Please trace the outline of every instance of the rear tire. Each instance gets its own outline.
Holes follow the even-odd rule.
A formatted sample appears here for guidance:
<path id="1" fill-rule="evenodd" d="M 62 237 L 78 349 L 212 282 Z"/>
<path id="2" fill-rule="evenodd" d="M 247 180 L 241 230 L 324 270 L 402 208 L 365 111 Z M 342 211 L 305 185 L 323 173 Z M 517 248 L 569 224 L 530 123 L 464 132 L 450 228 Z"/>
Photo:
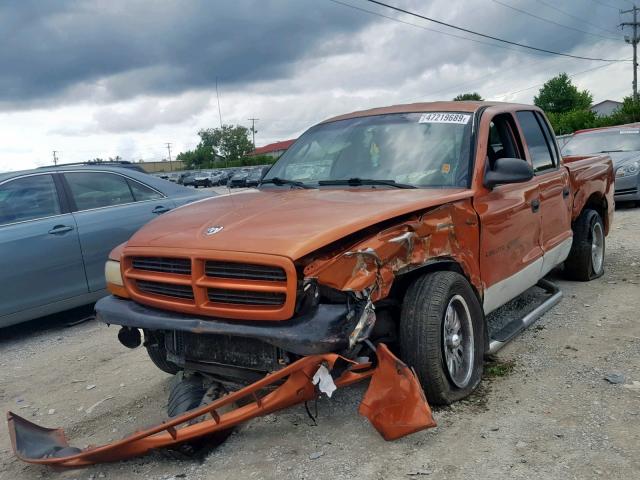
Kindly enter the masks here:
<path id="1" fill-rule="evenodd" d="M 600 277 L 604 272 L 605 246 L 604 226 L 601 217 L 595 210 L 589 209 L 585 209 L 575 221 L 573 227 L 574 236 L 571 250 L 568 257 L 565 262 L 564 269 L 566 275 L 569 279 L 581 281 L 588 281 Z"/>
<path id="2" fill-rule="evenodd" d="M 426 274 L 415 280 L 406 293 L 402 307 L 399 336 L 402 359 L 415 369 L 429 402 L 433 404 L 447 405 L 464 398 L 473 392 L 481 380 L 485 345 L 485 324 L 483 312 L 475 293 L 465 277 L 455 272 L 441 271 Z"/>

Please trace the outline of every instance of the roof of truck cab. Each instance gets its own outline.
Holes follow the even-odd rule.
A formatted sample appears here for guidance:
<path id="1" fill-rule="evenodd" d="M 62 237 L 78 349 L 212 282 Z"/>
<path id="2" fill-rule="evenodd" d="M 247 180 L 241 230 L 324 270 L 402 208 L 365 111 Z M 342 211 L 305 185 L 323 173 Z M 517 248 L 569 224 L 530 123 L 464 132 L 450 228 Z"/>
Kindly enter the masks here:
<path id="1" fill-rule="evenodd" d="M 442 111 L 449 112 L 456 112 L 473 113 L 484 107 L 488 107 L 503 106 L 505 110 L 530 109 L 538 110 L 536 106 L 503 102 L 479 101 L 440 101 L 436 102 L 425 102 L 406 104 L 401 104 L 358 111 L 333 117 L 320 123 L 324 123 L 353 118 L 399 113 L 409 113 L 438 112 Z"/>

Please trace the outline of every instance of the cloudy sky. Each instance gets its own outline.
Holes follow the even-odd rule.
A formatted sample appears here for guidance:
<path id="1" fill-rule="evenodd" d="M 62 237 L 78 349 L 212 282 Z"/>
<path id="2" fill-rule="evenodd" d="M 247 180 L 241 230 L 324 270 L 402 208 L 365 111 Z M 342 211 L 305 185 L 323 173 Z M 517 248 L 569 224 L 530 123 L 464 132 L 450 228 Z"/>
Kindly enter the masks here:
<path id="1" fill-rule="evenodd" d="M 246 119 L 257 116 L 257 145 L 295 137 L 315 122 L 346 111 L 396 103 L 449 99 L 461 92 L 477 91 L 487 99 L 531 103 L 541 83 L 560 72 L 568 72 L 579 87 L 591 90 L 595 102 L 630 95 L 632 74 L 631 62 L 612 63 L 580 60 L 528 51 L 444 27 L 361 0 L 189 0 L 175 1 L 127 0 L 93 1 L 71 0 L 0 1 L 0 170 L 17 170 L 51 163 L 54 149 L 63 163 L 119 155 L 127 160 L 160 160 L 167 157 L 165 142 L 171 142 L 173 155 L 198 144 L 197 129 L 220 126 L 215 87 L 217 77 L 223 123 L 251 124 Z M 483 33 L 555 51 L 593 58 L 630 59 L 632 52 L 617 24 L 626 19 L 618 13 L 632 4 L 627 0 L 386 0 L 390 4 Z"/>

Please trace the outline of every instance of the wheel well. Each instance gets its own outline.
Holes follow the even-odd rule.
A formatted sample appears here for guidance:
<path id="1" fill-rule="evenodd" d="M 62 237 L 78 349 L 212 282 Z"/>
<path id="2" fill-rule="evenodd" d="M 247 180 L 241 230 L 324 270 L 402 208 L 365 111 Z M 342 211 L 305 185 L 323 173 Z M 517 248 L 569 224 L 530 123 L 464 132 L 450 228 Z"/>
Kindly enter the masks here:
<path id="1" fill-rule="evenodd" d="M 608 217 L 608 206 L 606 197 L 603 196 L 596 193 L 593 193 L 589 198 L 583 207 L 581 213 L 587 209 L 591 209 L 596 211 L 600 216 L 604 224 L 606 234 L 609 230 Z"/>
<path id="2" fill-rule="evenodd" d="M 479 293 L 466 274 L 458 262 L 451 258 L 439 258 L 433 259 L 426 264 L 402 274 L 395 280 L 390 296 L 396 300 L 401 301 L 408 287 L 416 278 L 425 274 L 437 271 L 452 271 L 458 273 L 466 278 L 473 290 L 482 306 L 482 298 Z"/>

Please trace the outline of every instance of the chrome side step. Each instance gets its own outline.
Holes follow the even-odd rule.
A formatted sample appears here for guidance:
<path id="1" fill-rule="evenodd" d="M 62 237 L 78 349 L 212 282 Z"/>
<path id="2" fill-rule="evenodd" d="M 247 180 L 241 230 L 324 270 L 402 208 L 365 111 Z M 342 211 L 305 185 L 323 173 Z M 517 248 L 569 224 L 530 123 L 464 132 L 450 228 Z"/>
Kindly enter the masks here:
<path id="1" fill-rule="evenodd" d="M 521 318 L 515 319 L 507 324 L 490 339 L 488 354 L 493 354 L 497 352 L 522 331 L 534 323 L 545 313 L 558 303 L 561 299 L 563 294 L 556 284 L 542 278 L 536 285 L 552 295 L 532 311 Z"/>

